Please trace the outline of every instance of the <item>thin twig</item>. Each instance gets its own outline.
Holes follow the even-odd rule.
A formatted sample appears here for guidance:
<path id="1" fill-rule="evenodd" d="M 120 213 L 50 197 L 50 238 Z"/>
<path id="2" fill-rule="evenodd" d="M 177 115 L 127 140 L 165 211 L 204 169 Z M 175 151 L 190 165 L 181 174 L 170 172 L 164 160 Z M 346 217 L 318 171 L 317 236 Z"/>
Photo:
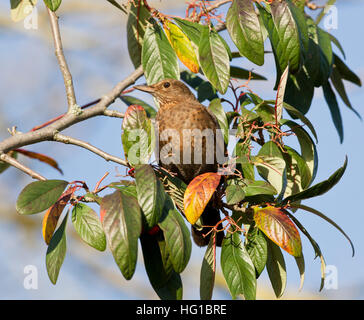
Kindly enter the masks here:
<path id="1" fill-rule="evenodd" d="M 129 163 L 127 161 L 115 156 L 113 156 L 94 146 L 82 140 L 63 135 L 59 133 L 56 133 L 53 138 L 54 141 L 59 142 L 66 144 L 70 144 L 78 146 L 88 150 L 94 153 L 103 158 L 107 161 L 110 161 L 129 167 Z"/>
<path id="2" fill-rule="evenodd" d="M 67 101 L 68 105 L 68 113 L 70 113 L 77 104 L 74 89 L 73 83 L 72 76 L 69 69 L 64 55 L 62 43 L 59 26 L 58 22 L 58 18 L 56 14 L 47 7 L 47 10 L 50 20 L 53 39 L 54 42 L 55 54 L 57 58 L 60 69 L 62 73 L 66 90 Z"/>
<path id="3" fill-rule="evenodd" d="M 30 176 L 34 179 L 41 180 L 45 180 L 47 179 L 33 170 L 20 163 L 19 161 L 12 157 L 7 154 L 3 153 L 0 156 L 0 160 L 7 163 L 16 168 L 24 172 Z"/>

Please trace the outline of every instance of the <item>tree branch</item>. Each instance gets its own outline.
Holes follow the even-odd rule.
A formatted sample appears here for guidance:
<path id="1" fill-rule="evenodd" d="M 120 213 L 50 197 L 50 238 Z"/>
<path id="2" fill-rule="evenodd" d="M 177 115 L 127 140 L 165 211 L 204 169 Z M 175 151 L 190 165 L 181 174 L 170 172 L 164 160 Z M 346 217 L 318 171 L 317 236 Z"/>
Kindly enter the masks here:
<path id="1" fill-rule="evenodd" d="M 115 100 L 125 88 L 135 83 L 136 80 L 140 78 L 143 74 L 142 66 L 140 66 L 127 77 L 116 85 L 108 94 L 103 96 L 97 104 L 92 107 L 85 110 L 78 109 L 74 110 L 48 126 L 38 130 L 24 133 L 17 133 L 10 137 L 0 142 L 0 153 L 6 153 L 14 149 L 20 148 L 28 145 L 44 141 L 53 141 L 54 135 L 75 124 L 96 116 L 104 115 L 106 110 Z M 106 112 L 107 116 L 110 112 Z"/>
<path id="2" fill-rule="evenodd" d="M 60 142 L 66 144 L 70 144 L 78 146 L 88 150 L 103 158 L 107 161 L 111 161 L 125 166 L 129 167 L 129 163 L 127 161 L 115 156 L 113 156 L 94 146 L 84 141 L 57 133 L 54 136 L 53 140 L 57 142 Z"/>
<path id="3" fill-rule="evenodd" d="M 19 161 L 12 157 L 7 154 L 3 153 L 0 156 L 0 160 L 7 163 L 16 168 L 24 172 L 30 176 L 34 179 L 41 180 L 45 180 L 47 179 L 33 170 L 20 163 Z"/>
<path id="4" fill-rule="evenodd" d="M 62 41 L 61 38 L 57 15 L 52 11 L 48 7 L 47 9 L 50 20 L 52 33 L 54 44 L 55 50 L 55 54 L 57 58 L 60 69 L 62 73 L 66 90 L 67 101 L 68 105 L 68 112 L 71 112 L 73 107 L 77 106 L 73 83 L 72 76 L 68 67 L 63 51 Z"/>

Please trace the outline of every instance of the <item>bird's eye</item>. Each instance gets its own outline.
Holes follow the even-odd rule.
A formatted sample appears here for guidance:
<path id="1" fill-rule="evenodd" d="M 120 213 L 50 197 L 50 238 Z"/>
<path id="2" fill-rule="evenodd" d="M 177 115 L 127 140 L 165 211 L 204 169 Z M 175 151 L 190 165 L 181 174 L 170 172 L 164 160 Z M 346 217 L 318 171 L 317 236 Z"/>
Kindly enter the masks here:
<path id="1" fill-rule="evenodd" d="M 165 89 L 166 88 L 170 87 L 170 83 L 169 82 L 165 82 L 163 85 Z"/>

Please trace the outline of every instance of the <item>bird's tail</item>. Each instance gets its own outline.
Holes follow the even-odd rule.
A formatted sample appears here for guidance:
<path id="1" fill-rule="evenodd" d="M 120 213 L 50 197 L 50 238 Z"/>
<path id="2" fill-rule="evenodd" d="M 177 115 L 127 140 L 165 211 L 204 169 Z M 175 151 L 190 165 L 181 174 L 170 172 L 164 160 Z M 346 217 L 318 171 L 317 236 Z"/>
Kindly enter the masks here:
<path id="1" fill-rule="evenodd" d="M 195 243 L 199 246 L 207 246 L 210 240 L 210 239 L 214 232 L 210 232 L 212 228 L 210 227 L 216 225 L 221 219 L 220 215 L 219 210 L 215 208 L 209 203 L 206 207 L 202 215 L 201 214 L 202 226 L 207 226 L 200 229 L 194 226 L 191 227 L 192 235 Z M 224 233 L 222 230 L 223 226 L 220 223 L 217 229 L 220 230 L 216 234 L 216 245 L 221 246 L 224 237 Z"/>

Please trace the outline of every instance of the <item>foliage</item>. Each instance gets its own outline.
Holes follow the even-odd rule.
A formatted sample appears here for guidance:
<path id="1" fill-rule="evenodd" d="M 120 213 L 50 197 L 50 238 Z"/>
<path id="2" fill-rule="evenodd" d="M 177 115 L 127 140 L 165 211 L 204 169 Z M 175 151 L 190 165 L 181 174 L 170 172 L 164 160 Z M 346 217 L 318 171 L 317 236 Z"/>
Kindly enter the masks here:
<path id="1" fill-rule="evenodd" d="M 361 81 L 334 51 L 333 43 L 343 55 L 341 44 L 308 15 L 307 0 L 260 1 L 240 0 L 215 2 L 195 1 L 189 4 L 184 18 L 166 15 L 149 6 L 146 0 L 131 1 L 128 8 L 115 1 L 107 1 L 128 15 L 126 38 L 131 61 L 136 68 L 142 65 L 146 81 L 150 85 L 166 78 L 181 79 L 194 90 L 199 101 L 209 100 L 209 109 L 217 118 L 227 144 L 231 135 L 235 136 L 234 154 L 218 173 L 211 172 L 198 176 L 187 186 L 181 181 L 158 166 L 149 164 L 155 142 L 153 122 L 157 110 L 134 96 L 122 95 L 121 99 L 128 105 L 122 124 L 122 143 L 131 179 L 113 182 L 90 191 L 85 182 L 56 180 L 37 181 L 26 186 L 18 197 L 16 208 L 20 214 L 29 215 L 47 210 L 43 220 L 43 236 L 47 245 L 46 266 L 51 282 L 56 283 L 66 252 L 66 227 L 68 211 L 57 230 L 58 219 L 68 206 L 73 207 L 71 216 L 74 228 L 85 243 L 102 252 L 108 246 L 123 276 L 128 280 L 132 278 L 137 263 L 138 241 L 140 241 L 146 270 L 152 287 L 161 299 L 182 299 L 183 293 L 181 274 L 189 262 L 192 243 L 186 222 L 201 228 L 200 217 L 209 200 L 223 213 L 224 218 L 211 231 L 212 235 L 202 263 L 200 291 L 201 299 L 212 299 L 216 269 L 216 232 L 225 232 L 221 250 L 221 269 L 232 297 L 242 296 L 246 299 L 255 299 L 258 276 L 266 269 L 276 296 L 281 297 L 285 291 L 287 273 L 282 249 L 295 258 L 303 282 L 304 272 L 304 257 L 302 249 L 301 233 L 308 238 L 321 262 L 321 289 L 324 281 L 325 261 L 318 245 L 294 214 L 297 209 L 302 209 L 317 215 L 333 225 L 351 242 L 349 238 L 337 224 L 320 212 L 301 203 L 301 201 L 324 194 L 340 181 L 347 166 L 347 162 L 326 180 L 314 184 L 318 161 L 316 146 L 317 134 L 306 114 L 311 106 L 315 88 L 322 88 L 341 142 L 343 138 L 343 125 L 336 93 L 340 96 L 346 106 L 356 113 L 346 93 L 343 80 L 361 86 Z M 276 82 L 271 86 L 278 91 L 274 100 L 263 100 L 250 89 L 250 81 L 256 80 L 263 81 L 265 77 L 243 68 L 244 60 L 235 61 L 241 57 L 261 66 L 267 53 L 264 46 L 266 37 L 270 41 L 276 68 Z M 11 14 L 15 22 L 24 17 L 23 8 L 27 0 L 11 1 Z M 45 162 L 60 170 L 57 163 L 51 158 L 22 150 L 22 154 Z M 220 32 L 225 29 L 238 51 L 233 53 Z M 294 135 L 301 150 L 285 145 L 286 137 Z M 62 1 L 43 1 L 51 11 L 56 11 Z M 100 205 L 100 217 L 86 203 L 94 202 Z M 219 12 L 220 5 L 230 6 L 224 19 Z M 232 78 L 246 79 L 247 83 L 238 86 Z M 224 95 L 229 89 L 235 98 L 228 100 Z M 111 192 L 100 198 L 99 193 L 105 189 Z M 0 171 L 7 169 L 7 164 L 0 162 Z M 18 149 L 11 151 L 13 158 Z M 287 113 L 291 119 L 282 118 Z"/>

